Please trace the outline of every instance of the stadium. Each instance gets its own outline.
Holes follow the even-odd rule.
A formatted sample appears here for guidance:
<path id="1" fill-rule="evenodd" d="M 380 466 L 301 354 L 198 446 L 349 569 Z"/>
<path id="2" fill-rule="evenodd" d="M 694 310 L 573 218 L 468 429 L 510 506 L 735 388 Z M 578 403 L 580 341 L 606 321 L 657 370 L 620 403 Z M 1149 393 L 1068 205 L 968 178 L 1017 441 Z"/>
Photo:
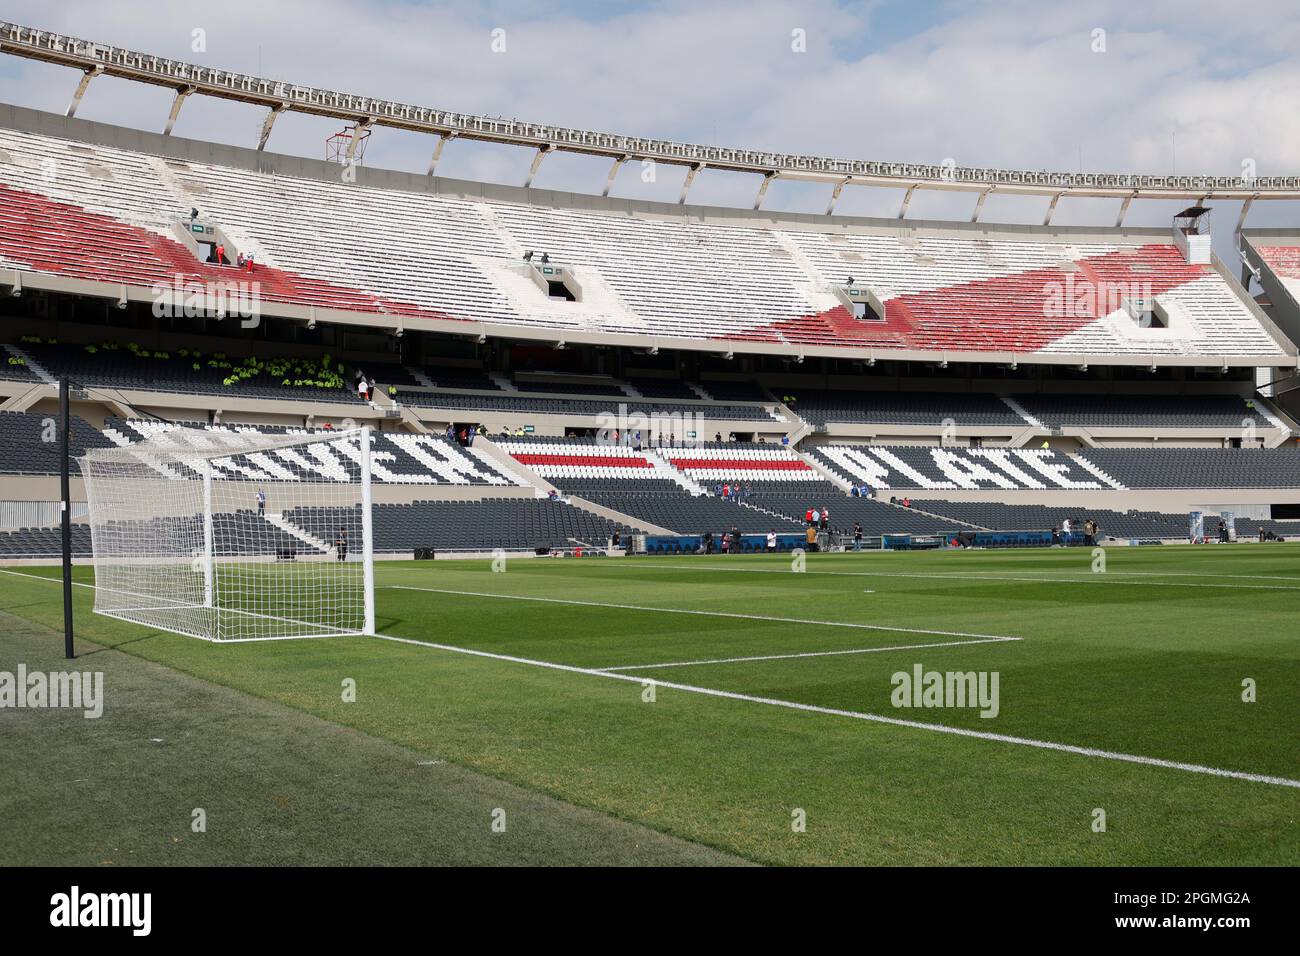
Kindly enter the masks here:
<path id="1" fill-rule="evenodd" d="M 89 37 L 0 21 L 0 61 L 38 66 L 70 101 L 62 112 L 0 102 L 0 669 L 11 675 L 0 735 L 16 769 L 0 851 L 6 865 L 471 865 L 1294 866 L 1300 859 L 1295 596 L 1300 580 L 1300 230 L 1248 220 L 1300 198 L 1300 176 L 1056 172 L 788 153 L 647 138 L 632 116 L 617 133 L 509 120 L 230 70 L 215 55 L 185 60 Z M 42 708 L 11 677 L 19 671 L 103 671 L 102 716 Z M 143 88 L 168 105 L 151 128 L 79 115 L 101 84 Z M 442 156 L 468 144 L 519 152 L 529 171 L 515 183 L 445 177 Z M 205 99 L 240 113 L 241 141 L 180 135 L 186 111 Z M 274 151 L 282 126 L 310 120 L 330 128 L 321 157 Z M 373 142 L 417 136 L 428 170 L 375 166 Z M 540 185 L 565 154 L 600 167 L 585 193 Z M 720 171 L 747 185 L 742 204 L 699 204 L 697 180 Z M 651 169 L 678 195 L 627 199 L 622 185 Z M 779 209 L 771 198 L 784 187 L 816 192 L 814 211 Z M 1030 223 L 986 219 L 1005 196 L 1034 209 Z M 1101 204 L 1105 224 L 1063 224 L 1072 202 Z M 889 215 L 844 211 L 865 193 L 890 196 Z M 1148 203 L 1170 213 L 1159 226 L 1131 222 Z M 927 195 L 960 214 L 917 219 Z M 75 805 L 57 796 L 71 778 L 90 780 Z"/>

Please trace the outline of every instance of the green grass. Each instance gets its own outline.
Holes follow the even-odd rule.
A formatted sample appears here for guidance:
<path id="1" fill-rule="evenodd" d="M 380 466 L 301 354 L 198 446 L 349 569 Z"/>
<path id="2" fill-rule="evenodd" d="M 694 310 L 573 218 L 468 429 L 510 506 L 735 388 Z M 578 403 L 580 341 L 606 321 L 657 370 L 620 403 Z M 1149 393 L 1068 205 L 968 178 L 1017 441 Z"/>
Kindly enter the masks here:
<path id="1" fill-rule="evenodd" d="M 229 715 L 209 699 L 215 684 L 303 719 L 302 738 L 349 729 L 380 745 L 448 762 L 489 790 L 499 781 L 575 815 L 554 824 L 555 835 L 517 858 L 583 862 L 581 833 L 623 821 L 678 839 L 661 852 L 686 862 L 704 846 L 763 863 L 1294 865 L 1300 860 L 1300 789 L 881 723 L 660 686 L 646 703 L 639 678 L 774 700 L 1300 781 L 1300 648 L 1294 621 L 1300 590 L 1300 546 L 1109 549 L 1107 574 L 1092 574 L 1087 550 L 808 555 L 806 574 L 791 573 L 788 557 L 515 560 L 500 574 L 483 562 L 390 563 L 377 566 L 378 628 L 386 635 L 585 669 L 619 667 L 629 680 L 398 642 L 353 638 L 217 646 L 89 615 L 90 590 L 77 588 L 80 634 L 114 650 L 87 658 L 141 657 L 207 691 L 182 710 L 194 733 L 226 734 Z M 920 663 L 926 670 L 999 672 L 1000 713 L 986 720 L 974 710 L 893 708 L 891 675 Z M 57 586 L 0 574 L 0 611 L 52 628 L 62 619 Z M 918 630 L 1019 637 L 1019 641 L 637 670 L 650 664 L 916 645 L 963 639 Z M 252 735 L 243 741 L 252 779 L 273 779 L 300 754 Z M 69 840 L 111 838 L 112 819 L 53 820 L 43 809 L 42 825 L 62 826 Z M 356 815 L 383 812 L 398 827 L 404 806 L 363 792 L 348 796 Z M 480 845 L 481 817 L 466 811 L 464 858 L 492 859 Z M 348 859 L 347 842 L 320 825 L 323 858 Z M 379 768 L 365 778 L 381 794 L 402 774 Z M 383 859 L 417 862 L 413 849 L 388 840 Z M 160 834 L 141 821 L 126 833 L 139 847 Z M 110 683 L 104 726 L 131 703 L 115 698 Z M 338 773 L 342 754 L 317 757 L 323 778 Z M 121 763 L 122 778 L 149 772 L 143 756 Z M 12 669 L 11 639 L 0 636 L 0 669 Z M 30 815 L 23 793 L 10 794 L 7 811 Z M 1257 682 L 1258 702 L 1241 701 L 1244 678 Z M 343 679 L 357 681 L 357 702 L 341 701 Z M 807 832 L 792 832 L 794 809 L 807 812 Z M 1091 829 L 1096 807 L 1106 810 L 1106 833 Z M 831 622 L 869 624 L 914 631 L 834 627 Z M 703 611 L 752 617 L 666 613 L 645 608 Z M 56 756 L 34 752 L 35 776 Z"/>

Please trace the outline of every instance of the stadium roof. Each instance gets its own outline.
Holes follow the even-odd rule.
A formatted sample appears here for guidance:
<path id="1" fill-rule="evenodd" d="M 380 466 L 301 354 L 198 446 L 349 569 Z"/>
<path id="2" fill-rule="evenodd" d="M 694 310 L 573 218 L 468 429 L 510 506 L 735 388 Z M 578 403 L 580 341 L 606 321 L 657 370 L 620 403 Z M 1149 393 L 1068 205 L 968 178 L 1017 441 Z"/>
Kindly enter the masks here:
<path id="1" fill-rule="evenodd" d="M 705 168 L 756 174 L 763 177 L 753 207 L 759 208 L 771 182 L 776 179 L 822 182 L 835 186 L 827 211 L 830 215 L 843 188 L 849 184 L 907 190 L 898 215 L 903 218 L 915 189 L 957 190 L 979 193 L 971 220 L 976 221 L 989 193 L 1040 195 L 1050 200 L 1044 224 L 1048 224 L 1061 196 L 1117 198 L 1123 200 L 1116 226 L 1121 225 L 1132 199 L 1183 199 L 1203 203 L 1211 198 L 1243 200 L 1247 207 L 1256 199 L 1300 199 L 1300 176 L 1145 175 L 1129 173 L 1077 173 L 967 167 L 948 161 L 940 164 L 904 163 L 813 156 L 720 146 L 709 146 L 475 115 L 317 88 L 184 62 L 7 22 L 0 22 L 0 52 L 84 70 L 66 114 L 73 116 L 90 80 L 101 74 L 171 88 L 176 93 L 164 133 L 170 133 L 186 99 L 195 93 L 267 108 L 257 149 L 264 149 L 277 115 L 290 110 L 356 123 L 353 145 L 375 125 L 428 133 L 439 137 L 428 171 L 432 175 L 444 144 L 458 137 L 536 150 L 526 185 L 530 185 L 544 157 L 555 150 L 607 157 L 614 161 L 604 186 L 606 195 L 621 164 L 633 159 L 688 167 L 679 203 L 684 201 L 697 173 Z"/>

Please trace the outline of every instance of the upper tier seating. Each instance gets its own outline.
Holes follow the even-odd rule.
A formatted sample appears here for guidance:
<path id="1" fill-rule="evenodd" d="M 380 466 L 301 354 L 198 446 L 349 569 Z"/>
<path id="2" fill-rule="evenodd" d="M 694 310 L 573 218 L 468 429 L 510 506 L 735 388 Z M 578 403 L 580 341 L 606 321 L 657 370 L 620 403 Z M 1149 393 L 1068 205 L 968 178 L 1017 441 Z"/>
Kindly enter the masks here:
<path id="1" fill-rule="evenodd" d="M 708 380 L 700 382 L 700 387 L 712 398 L 717 401 L 747 401 L 770 402 L 772 398 L 765 389 L 756 382 L 739 380 Z"/>
<path id="2" fill-rule="evenodd" d="M 1077 458 L 1089 461 L 1100 470 L 1130 488 L 1300 488 L 1300 448 L 1135 448 L 1099 447 L 1082 450 Z"/>
<path id="3" fill-rule="evenodd" d="M 110 345 L 82 346 L 22 343 L 17 345 L 55 377 L 65 374 L 84 386 L 266 399 L 316 401 L 356 404 L 361 403 L 346 364 L 336 360 L 250 359 L 184 349 L 173 352 Z"/>
<path id="4" fill-rule="evenodd" d="M 646 399 L 669 399 L 700 400 L 700 395 L 690 388 L 688 384 L 676 378 L 659 378 L 633 377 L 629 376 L 626 381 Z M 759 397 L 752 400 L 762 401 L 764 398 Z M 751 400 L 747 398 L 740 400 Z"/>
<path id="5" fill-rule="evenodd" d="M 526 393 L 559 394 L 605 396 L 617 396 L 627 399 L 627 393 L 616 383 L 585 383 L 541 381 L 530 379 L 528 380 L 517 380 L 514 384 L 519 391 Z"/>
<path id="6" fill-rule="evenodd" d="M 1054 428 L 1069 426 L 1098 427 L 1191 428 L 1240 429 L 1246 421 L 1258 427 L 1271 427 L 1271 423 L 1241 397 L 1228 395 L 1083 395 L 1027 394 L 1013 397 L 1034 418 L 1046 426 Z"/>
<path id="7" fill-rule="evenodd" d="M 799 388 L 787 389 L 798 401 L 791 407 L 800 417 L 822 427 L 828 422 L 851 422 L 939 426 L 947 419 L 958 425 L 1026 426 L 1026 420 L 996 395 L 985 393 L 955 392 L 896 392 L 816 390 Z"/>
<path id="8" fill-rule="evenodd" d="M 917 232 L 891 227 L 877 231 L 811 230 L 762 222 L 746 225 L 648 211 L 638 215 L 372 188 L 337 179 L 306 179 L 77 143 L 40 134 L 4 130 L 0 132 L 0 261 L 16 268 L 137 286 L 224 280 L 233 270 L 197 262 L 171 229 L 192 208 L 223 229 L 240 251 L 256 253 L 260 300 L 374 313 L 537 328 L 707 340 L 722 339 L 782 344 L 965 351 L 1237 355 L 1283 355 L 1283 351 L 1229 284 L 1212 267 L 1188 264 L 1164 237 L 1135 244 L 1120 232 L 1076 238 L 1061 233 Z M 572 269 L 584 295 L 578 303 L 551 300 L 531 282 L 521 256 L 538 248 Z M 851 275 L 887 300 L 882 321 L 855 320 L 831 291 Z M 1168 329 L 1140 329 L 1114 301 L 1116 288 L 1127 296 L 1159 296 L 1172 315 Z"/>
<path id="9" fill-rule="evenodd" d="M 626 396 L 611 396 L 604 400 L 539 398 L 502 392 L 491 395 L 477 395 L 445 392 L 399 391 L 398 399 L 404 404 L 416 407 L 474 410 L 484 412 L 581 416 L 617 415 L 621 405 L 625 405 L 627 415 L 656 415 L 661 417 L 702 415 L 705 420 L 732 420 L 762 422 L 768 424 L 782 421 L 758 405 L 680 404 L 638 401 Z"/>

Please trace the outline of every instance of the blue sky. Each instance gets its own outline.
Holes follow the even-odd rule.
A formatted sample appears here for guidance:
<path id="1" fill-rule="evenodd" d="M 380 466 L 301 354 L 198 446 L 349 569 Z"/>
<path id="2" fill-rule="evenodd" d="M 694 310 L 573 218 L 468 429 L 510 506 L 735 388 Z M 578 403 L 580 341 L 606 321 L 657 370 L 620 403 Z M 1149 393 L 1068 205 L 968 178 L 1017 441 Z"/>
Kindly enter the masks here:
<path id="1" fill-rule="evenodd" d="M 667 138 L 863 158 L 1036 168 L 1240 174 L 1242 161 L 1253 160 L 1260 175 L 1300 172 L 1300 8 L 1291 0 L 1258 0 L 1248 7 L 1205 0 L 944 2 L 915 0 L 600 3 L 593 0 L 466 3 L 299 0 L 143 3 L 132 0 L 7 0 L 4 19 L 177 57 L 301 82 L 453 109 Z M 79 116 L 160 131 L 171 100 L 166 90 L 101 78 L 92 85 Z M 0 100 L 62 112 L 77 81 L 70 70 L 0 57 Z M 175 129 L 178 135 L 253 145 L 262 119 L 261 110 L 192 97 Z M 521 184 L 532 158 L 528 151 L 455 142 L 444 152 L 441 174 Z M 371 139 L 366 164 L 424 172 L 432 138 L 378 129 Z M 609 165 L 605 160 L 557 155 L 545 161 L 536 185 L 598 193 Z M 289 114 L 278 121 L 270 149 L 322 157 L 325 139 L 339 123 Z M 690 194 L 693 201 L 749 206 L 758 183 L 753 177 L 705 171 Z M 647 184 L 629 167 L 615 184 L 614 195 L 676 200 L 683 172 L 669 167 Z M 829 187 L 777 183 L 768 194 L 767 208 L 822 212 Z M 893 190 L 846 190 L 837 212 L 893 216 L 901 197 Z M 973 196 L 918 192 L 910 215 L 968 218 Z M 1041 221 L 1044 201 L 992 196 L 984 210 L 986 221 Z M 1063 201 L 1056 222 L 1111 224 L 1116 202 Z M 1296 224 L 1293 204 L 1257 204 L 1250 225 Z M 1134 224 L 1166 224 L 1176 204 L 1136 204 L 1128 220 Z M 1218 235 L 1230 234 L 1238 209 L 1220 202 L 1214 216 Z M 506 51 L 492 51 L 492 30 L 505 30 Z M 791 49 L 794 30 L 807 36 L 806 53 Z M 192 51 L 193 30 L 204 30 L 206 50 Z"/>

